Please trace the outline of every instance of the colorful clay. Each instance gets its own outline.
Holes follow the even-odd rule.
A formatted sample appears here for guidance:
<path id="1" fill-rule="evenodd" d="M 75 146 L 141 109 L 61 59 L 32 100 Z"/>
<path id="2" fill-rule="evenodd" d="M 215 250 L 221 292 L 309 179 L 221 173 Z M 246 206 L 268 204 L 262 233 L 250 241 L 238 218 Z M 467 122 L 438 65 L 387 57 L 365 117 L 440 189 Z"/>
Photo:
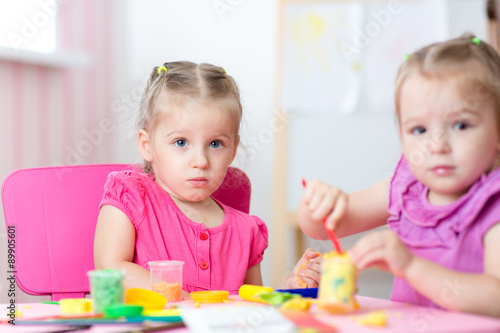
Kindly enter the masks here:
<path id="1" fill-rule="evenodd" d="M 351 258 L 347 253 L 330 252 L 324 255 L 322 266 L 322 274 L 320 283 L 318 299 L 319 303 L 319 308 L 327 311 L 330 313 L 347 313 L 353 311 L 356 307 L 356 301 L 354 296 L 356 291 L 356 285 L 357 271 Z"/>

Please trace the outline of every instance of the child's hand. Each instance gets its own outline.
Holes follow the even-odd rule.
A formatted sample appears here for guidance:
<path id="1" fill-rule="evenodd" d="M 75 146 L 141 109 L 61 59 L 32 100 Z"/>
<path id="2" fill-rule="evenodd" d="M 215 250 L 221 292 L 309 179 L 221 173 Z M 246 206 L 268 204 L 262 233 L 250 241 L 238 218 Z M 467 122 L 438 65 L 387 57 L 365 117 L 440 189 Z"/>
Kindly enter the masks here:
<path id="1" fill-rule="evenodd" d="M 316 180 L 308 182 L 301 200 L 304 205 L 309 209 L 310 217 L 314 220 L 323 221 L 326 217 L 326 227 L 329 229 L 334 230 L 338 221 L 339 221 L 344 217 L 347 210 L 347 202 L 348 198 L 346 194 L 337 188 L 331 186 Z"/>
<path id="2" fill-rule="evenodd" d="M 290 289 L 301 288 L 313 288 L 318 287 L 320 281 L 321 273 L 321 263 L 322 259 L 319 253 L 310 248 L 305 251 L 302 257 L 297 263 L 294 268 L 292 274 L 290 278 Z"/>
<path id="3" fill-rule="evenodd" d="M 397 235 L 392 230 L 386 230 L 382 231 L 377 231 L 366 235 L 356 242 L 352 249 L 349 252 L 359 270 L 364 269 L 369 267 L 375 265 L 399 277 L 404 277 L 407 270 L 414 257 L 412 253 L 407 248 L 399 239 Z"/>

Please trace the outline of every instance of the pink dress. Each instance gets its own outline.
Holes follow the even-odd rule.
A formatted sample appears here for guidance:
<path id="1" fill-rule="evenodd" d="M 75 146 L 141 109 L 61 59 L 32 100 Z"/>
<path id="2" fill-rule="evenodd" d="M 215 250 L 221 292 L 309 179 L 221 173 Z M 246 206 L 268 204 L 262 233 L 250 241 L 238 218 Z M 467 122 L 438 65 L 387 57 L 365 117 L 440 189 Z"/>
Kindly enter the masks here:
<path id="1" fill-rule="evenodd" d="M 388 208 L 390 215 L 388 222 L 390 227 L 406 245 L 413 254 L 425 258 L 445 267 L 461 272 L 480 273 L 484 271 L 483 261 L 484 257 L 483 238 L 489 229 L 500 221 L 500 168 L 484 175 L 472 185 L 468 192 L 451 204 L 440 206 L 435 206 L 429 203 L 427 199 L 428 188 L 417 180 L 410 171 L 407 160 L 402 156 L 391 181 Z M 457 279 L 450 281 L 443 281 L 443 287 L 440 294 L 428 299 L 417 292 L 403 279 L 395 277 L 391 300 L 434 307 L 441 307 L 455 298 L 465 287 Z"/>
<path id="2" fill-rule="evenodd" d="M 111 172 L 104 187 L 104 193 L 100 206 L 107 205 L 115 206 L 126 214 L 134 226 L 136 234 L 135 251 L 133 262 L 149 270 L 148 261 L 169 260 L 177 260 L 184 261 L 183 272 L 183 290 L 188 292 L 204 290 L 226 290 L 235 295 L 243 283 L 247 269 L 261 262 L 263 258 L 263 254 L 268 245 L 268 234 L 266 224 L 257 217 L 249 215 L 218 202 L 226 214 L 222 225 L 212 228 L 206 228 L 204 224 L 193 222 L 184 215 L 166 192 L 157 183 L 153 175 L 131 171 Z"/>

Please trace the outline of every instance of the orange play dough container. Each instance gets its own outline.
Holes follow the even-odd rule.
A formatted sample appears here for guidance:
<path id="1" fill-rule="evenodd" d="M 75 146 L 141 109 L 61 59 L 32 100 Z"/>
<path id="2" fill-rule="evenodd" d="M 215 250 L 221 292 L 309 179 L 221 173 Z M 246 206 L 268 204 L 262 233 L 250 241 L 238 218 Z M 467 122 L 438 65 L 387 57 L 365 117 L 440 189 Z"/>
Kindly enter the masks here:
<path id="1" fill-rule="evenodd" d="M 164 296 L 167 300 L 167 302 L 177 302 L 182 300 L 182 289 L 181 284 L 177 283 L 158 282 L 158 283 L 153 284 L 152 287 L 153 291 L 158 293 Z"/>

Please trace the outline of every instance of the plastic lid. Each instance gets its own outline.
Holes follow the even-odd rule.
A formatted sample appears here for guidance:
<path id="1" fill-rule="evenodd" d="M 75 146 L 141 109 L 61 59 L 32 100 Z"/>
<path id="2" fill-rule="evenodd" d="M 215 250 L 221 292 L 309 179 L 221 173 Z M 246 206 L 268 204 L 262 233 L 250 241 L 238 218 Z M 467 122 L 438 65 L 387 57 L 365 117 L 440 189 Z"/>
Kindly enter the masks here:
<path id="1" fill-rule="evenodd" d="M 171 260 L 173 261 L 153 261 L 147 262 L 151 269 L 152 268 L 172 269 L 177 269 L 182 268 L 182 267 L 184 263 L 183 261 L 175 261 Z"/>
<path id="2" fill-rule="evenodd" d="M 228 298 L 230 292 L 226 291 L 218 291 L 214 290 L 212 291 L 201 291 L 191 292 L 190 295 L 192 299 L 194 302 L 207 303 L 221 303 Z"/>
<path id="3" fill-rule="evenodd" d="M 104 277 L 123 278 L 125 273 L 121 270 L 109 269 L 104 269 L 102 270 L 92 270 L 87 272 L 88 276 L 91 277 Z"/>
<path id="4" fill-rule="evenodd" d="M 141 315 L 142 311 L 143 311 L 144 307 L 142 306 L 127 304 L 113 304 L 115 305 L 106 306 L 104 309 L 104 313 L 105 317 L 111 318 L 122 317 L 132 317 Z"/>
<path id="5" fill-rule="evenodd" d="M 150 290 L 138 288 L 131 288 L 127 290 L 125 296 L 125 303 L 129 304 L 133 304 L 143 306 L 145 310 L 160 310 L 164 308 L 168 300 L 162 295 L 158 293 L 154 292 Z"/>

